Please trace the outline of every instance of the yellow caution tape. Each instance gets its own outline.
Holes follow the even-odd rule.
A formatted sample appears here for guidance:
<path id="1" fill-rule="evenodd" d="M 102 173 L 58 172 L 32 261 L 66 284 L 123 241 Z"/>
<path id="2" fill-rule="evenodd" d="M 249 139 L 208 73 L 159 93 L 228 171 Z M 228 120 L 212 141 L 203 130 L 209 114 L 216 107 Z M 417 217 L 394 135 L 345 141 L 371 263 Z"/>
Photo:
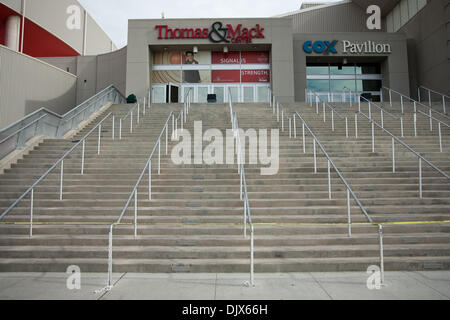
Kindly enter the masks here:
<path id="1" fill-rule="evenodd" d="M 123 225 L 134 225 L 134 223 L 122 223 L 100 222 L 0 222 L 0 225 L 59 225 L 63 226 L 68 225 L 70 226 L 75 225 L 106 225 L 110 226 L 112 225 L 116 226 Z M 369 222 L 364 223 L 354 222 L 349 225 L 372 225 L 376 226 L 381 225 L 405 225 L 428 224 L 441 224 L 450 223 L 450 220 L 444 220 L 442 221 L 412 221 L 390 222 L 371 223 Z M 252 223 L 253 225 L 268 226 L 341 226 L 348 226 L 349 223 L 269 223 Z M 212 226 L 227 225 L 243 225 L 243 223 L 212 223 L 190 222 L 176 222 L 146 223 L 138 223 L 138 225 L 186 225 L 192 226 L 193 225 L 208 225 Z"/>

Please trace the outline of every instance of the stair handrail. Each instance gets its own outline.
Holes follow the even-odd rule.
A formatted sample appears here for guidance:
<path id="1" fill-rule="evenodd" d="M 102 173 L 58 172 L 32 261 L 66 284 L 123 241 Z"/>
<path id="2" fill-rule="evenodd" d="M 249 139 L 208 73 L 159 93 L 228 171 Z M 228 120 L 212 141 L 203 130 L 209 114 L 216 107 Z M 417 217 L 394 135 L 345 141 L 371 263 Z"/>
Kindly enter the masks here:
<path id="1" fill-rule="evenodd" d="M 443 107 L 443 111 L 446 115 L 446 98 L 450 99 L 450 96 L 443 94 L 435 90 L 429 88 L 422 85 L 421 84 L 418 88 L 418 99 L 420 103 L 421 101 L 421 91 L 419 90 L 423 89 L 427 91 L 428 91 L 429 103 L 430 108 L 432 105 L 431 97 L 431 93 L 433 93 L 441 96 L 442 98 Z"/>
<path id="2" fill-rule="evenodd" d="M 252 221 L 251 210 L 249 200 L 246 180 L 245 173 L 245 160 L 242 149 L 242 148 L 246 146 L 241 144 L 241 139 L 239 125 L 237 115 L 233 108 L 231 88 L 228 88 L 229 100 L 229 107 L 231 119 L 231 123 L 236 143 L 237 155 L 238 169 L 238 173 L 240 176 L 240 198 L 244 203 L 244 238 L 247 238 L 247 221 L 250 229 L 250 281 L 248 285 L 255 286 L 254 279 L 254 226 Z"/>
<path id="3" fill-rule="evenodd" d="M 112 112 L 111 112 L 106 116 L 93 128 L 86 134 L 80 140 L 61 156 L 58 160 L 54 162 L 52 166 L 43 174 L 19 197 L 0 215 L 0 221 L 27 195 L 31 193 L 30 210 L 30 238 L 32 235 L 33 220 L 34 198 L 34 190 L 37 185 L 44 179 L 60 164 L 60 183 L 59 200 L 61 201 L 63 198 L 63 188 L 64 166 L 64 161 L 78 146 L 82 145 L 81 173 L 84 174 L 85 146 L 86 139 L 98 128 L 98 139 L 97 154 L 100 155 L 101 137 L 101 132 L 102 124 L 112 115 L 114 120 L 114 116 Z"/>
<path id="4" fill-rule="evenodd" d="M 416 106 L 419 105 L 429 109 L 430 113 L 435 112 L 433 113 L 437 113 L 440 116 L 450 120 L 450 117 L 445 114 L 438 111 L 412 98 L 393 89 L 384 86 L 381 88 L 381 92 L 384 89 L 388 91 L 389 93 L 389 102 L 392 107 L 392 92 L 398 94 L 401 98 L 401 103 L 402 113 L 404 113 L 404 109 L 403 102 L 404 98 L 411 102 L 413 102 L 416 110 Z"/>
<path id="5" fill-rule="evenodd" d="M 4 149 L 0 154 L 0 159 L 17 149 L 23 149 L 27 141 L 39 133 L 41 133 L 52 138 L 60 138 L 69 131 L 75 129 L 81 121 L 85 120 L 94 112 L 98 111 L 106 102 L 105 97 L 110 95 L 114 95 L 110 100 L 116 103 L 121 103 L 125 101 L 125 97 L 121 93 L 113 84 L 86 100 L 63 115 L 60 115 L 44 107 L 37 110 L 13 123 L 0 131 L 0 149 Z M 35 124 L 35 128 L 32 133 L 27 133 L 31 126 Z M 90 114 L 85 111 L 89 108 L 94 108 Z M 15 136 L 17 137 L 15 141 L 11 141 Z M 73 121 L 69 126 L 66 123 Z M 84 115 L 79 118 L 80 113 Z M 75 121 L 78 117 L 80 121 Z"/>
<path id="6" fill-rule="evenodd" d="M 349 132 L 348 117 L 345 117 L 338 112 L 335 107 L 332 106 L 329 102 L 323 101 L 322 100 L 323 106 L 323 118 L 325 123 L 326 121 L 326 116 L 325 107 L 327 107 L 331 110 L 331 114 L 332 130 L 334 133 L 335 129 L 334 113 L 336 113 L 341 120 L 345 121 L 345 126 L 346 138 L 349 138 Z M 316 113 L 319 114 L 319 108 L 320 96 L 315 91 L 308 89 L 306 90 L 307 94 L 309 93 L 314 96 L 315 94 L 316 98 Z M 312 99 L 310 99 L 310 106 L 312 107 L 313 103 Z M 294 134 L 296 138 L 296 128 L 295 128 L 294 129 L 295 133 Z M 295 127 L 295 116 L 294 118 L 294 128 Z"/>
<path id="7" fill-rule="evenodd" d="M 330 172 L 330 167 L 333 167 L 335 171 L 338 175 L 340 179 L 345 186 L 347 191 L 347 198 L 348 220 L 348 224 L 349 236 L 351 236 L 351 227 L 350 202 L 350 194 L 354 200 L 357 204 L 368 221 L 370 223 L 374 223 L 373 219 L 372 219 L 363 205 L 357 196 L 352 189 L 350 185 L 344 177 L 340 171 L 334 163 L 332 159 L 317 137 L 305 121 L 297 111 L 294 115 L 298 117 L 302 122 L 302 126 L 307 129 L 313 139 L 314 143 L 314 152 L 316 143 L 326 157 L 328 161 L 328 172 Z M 317 172 L 316 155 L 314 155 L 314 160 L 315 172 Z M 305 149 L 305 130 L 303 130 L 303 144 Z M 331 194 L 331 188 L 330 173 L 329 176 L 329 194 Z"/>
<path id="8" fill-rule="evenodd" d="M 152 160 L 158 147 L 158 175 L 161 175 L 161 140 L 165 132 L 165 154 L 168 155 L 168 141 L 169 143 L 168 135 L 170 118 L 172 121 L 172 140 L 178 140 L 178 120 L 180 120 L 180 129 L 183 130 L 183 124 L 186 120 L 186 116 L 189 111 L 190 105 L 189 101 L 186 100 L 176 119 L 173 111 L 171 111 L 151 152 L 144 167 L 121 212 L 119 217 L 116 222 L 111 224 L 109 228 L 108 245 L 108 273 L 107 286 L 99 291 L 109 291 L 113 289 L 112 278 L 112 269 L 113 261 L 112 257 L 113 251 L 113 231 L 114 227 L 121 224 L 124 216 L 134 197 L 134 238 L 137 239 L 138 225 L 138 188 L 145 174 L 148 173 L 148 200 L 152 201 Z M 189 92 L 189 100 L 191 95 Z"/>
<path id="9" fill-rule="evenodd" d="M 446 174 L 443 170 L 440 169 L 430 161 L 423 156 L 418 152 L 414 150 L 414 149 L 388 130 L 384 128 L 378 123 L 374 119 L 370 119 L 365 113 L 359 112 L 372 123 L 372 126 L 376 126 L 391 137 L 393 142 L 393 152 L 394 150 L 394 140 L 400 144 L 413 154 L 418 157 L 419 161 L 419 168 L 420 170 L 422 161 L 429 165 L 432 168 L 448 180 L 450 180 L 450 176 Z M 422 199 L 421 171 L 419 170 L 420 196 Z M 373 152 L 374 150 L 374 135 L 372 129 L 372 140 Z M 395 172 L 395 163 L 394 152 L 393 155 L 393 172 Z"/>

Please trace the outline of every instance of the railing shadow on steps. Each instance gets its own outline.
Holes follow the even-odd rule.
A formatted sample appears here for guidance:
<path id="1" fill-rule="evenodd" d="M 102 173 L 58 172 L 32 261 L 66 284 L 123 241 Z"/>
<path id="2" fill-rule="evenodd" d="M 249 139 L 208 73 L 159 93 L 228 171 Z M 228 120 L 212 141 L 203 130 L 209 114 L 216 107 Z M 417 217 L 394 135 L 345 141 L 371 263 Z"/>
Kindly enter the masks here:
<path id="1" fill-rule="evenodd" d="M 23 149 L 28 141 L 35 136 L 40 134 L 53 138 L 62 138 L 68 131 L 76 129 L 81 122 L 86 120 L 95 112 L 96 112 L 108 102 L 119 103 L 124 103 L 126 99 L 113 85 L 111 85 L 85 101 L 62 116 L 55 113 L 45 108 L 42 108 L 28 115 L 0 131 L 0 160 L 13 151 L 19 149 Z"/>
<path id="2" fill-rule="evenodd" d="M 102 289 L 96 291 L 96 293 L 108 292 L 113 289 L 112 277 L 113 263 L 113 229 L 118 226 L 128 224 L 122 222 L 126 212 L 134 200 L 134 220 L 133 224 L 134 228 L 134 238 L 137 239 L 138 231 L 138 189 L 146 173 L 148 174 L 148 200 L 152 201 L 152 160 L 158 149 L 157 171 L 159 176 L 161 173 L 161 145 L 164 133 L 165 133 L 165 155 L 168 156 L 168 148 L 169 140 L 168 136 L 170 119 L 172 119 L 172 131 L 171 136 L 172 140 L 178 140 L 178 130 L 183 131 L 183 125 L 187 120 L 187 116 L 191 107 L 192 95 L 191 88 L 186 95 L 189 99 L 186 99 L 182 109 L 176 118 L 173 111 L 171 111 L 156 142 L 138 179 L 125 204 L 117 221 L 109 226 L 108 241 L 108 256 L 107 285 Z M 178 120 L 180 123 L 180 129 L 178 129 Z"/>

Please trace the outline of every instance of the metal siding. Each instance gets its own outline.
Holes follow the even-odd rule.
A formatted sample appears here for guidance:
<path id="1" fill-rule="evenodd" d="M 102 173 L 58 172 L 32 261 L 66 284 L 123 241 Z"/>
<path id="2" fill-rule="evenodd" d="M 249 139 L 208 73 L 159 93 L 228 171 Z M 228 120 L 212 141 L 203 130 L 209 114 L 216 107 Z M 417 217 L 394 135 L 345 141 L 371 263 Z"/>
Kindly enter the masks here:
<path id="1" fill-rule="evenodd" d="M 323 32 L 371 32 L 366 28 L 367 15 L 360 7 L 352 3 L 344 3 L 315 10 L 312 10 L 292 15 L 293 23 L 294 33 L 300 33 L 304 32 L 308 33 Z"/>

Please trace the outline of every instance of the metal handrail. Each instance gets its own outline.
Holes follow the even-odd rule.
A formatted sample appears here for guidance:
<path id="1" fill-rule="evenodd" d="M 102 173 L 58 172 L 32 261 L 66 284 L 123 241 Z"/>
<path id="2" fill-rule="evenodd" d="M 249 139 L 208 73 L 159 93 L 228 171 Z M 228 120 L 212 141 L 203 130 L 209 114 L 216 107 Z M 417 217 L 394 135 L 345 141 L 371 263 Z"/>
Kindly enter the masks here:
<path id="1" fill-rule="evenodd" d="M 346 138 L 349 138 L 349 134 L 348 117 L 345 117 L 340 114 L 336 109 L 327 102 L 323 101 L 323 107 L 324 105 L 323 112 L 324 122 L 326 122 L 326 117 L 325 106 L 327 106 L 331 111 L 332 131 L 335 132 L 334 113 L 336 113 L 341 120 L 345 121 L 345 124 Z M 319 96 L 315 91 L 311 90 L 307 90 L 308 93 L 308 91 L 312 94 L 316 95 L 316 113 L 319 114 L 318 104 L 319 102 L 317 99 L 321 100 Z M 312 106 L 313 103 L 311 98 L 310 105 Z M 296 136 L 296 128 L 295 128 L 294 129 L 295 133 L 295 138 Z M 295 127 L 295 117 L 294 118 L 294 127 Z"/>
<path id="2" fill-rule="evenodd" d="M 438 119 L 423 112 L 419 110 L 417 110 L 417 112 L 428 118 L 430 118 L 435 121 L 445 126 L 450 128 L 450 125 Z"/>
<path id="3" fill-rule="evenodd" d="M 254 279 L 254 228 L 252 220 L 247 187 L 246 179 L 245 174 L 245 167 L 244 165 L 245 161 L 244 156 L 242 151 L 242 147 L 238 121 L 236 112 L 234 110 L 232 102 L 232 97 L 231 90 L 232 89 L 228 88 L 229 100 L 229 105 L 231 120 L 232 129 L 234 133 L 236 141 L 237 156 L 238 168 L 238 173 L 240 176 L 240 199 L 244 201 L 244 238 L 247 238 L 247 221 L 250 229 L 250 281 L 249 285 L 255 286 Z"/>
<path id="4" fill-rule="evenodd" d="M 400 120 L 400 118 L 387 111 L 383 108 L 376 104 L 375 102 L 371 101 L 363 96 L 361 95 L 358 96 L 363 99 L 367 102 L 368 102 L 370 106 L 373 105 L 383 112 L 383 114 L 385 113 L 389 115 L 392 119 L 399 120 Z M 361 103 L 360 99 L 358 99 L 359 105 L 359 111 L 360 109 Z"/>
<path id="5" fill-rule="evenodd" d="M 429 112 L 434 112 L 440 115 L 441 116 L 446 118 L 450 120 L 450 117 L 436 110 L 435 110 L 429 106 L 426 105 L 407 96 L 397 91 L 387 87 L 382 87 L 382 89 L 388 90 L 390 94 L 390 103 L 392 107 L 392 101 L 391 92 L 393 92 L 399 95 L 400 95 L 401 99 L 402 113 L 404 113 L 403 110 L 403 98 L 405 98 L 412 102 L 416 105 L 418 104 L 419 105 L 429 109 L 431 111 Z"/>
<path id="6" fill-rule="evenodd" d="M 7 137 L 1 140 L 0 143 L 1 144 L 8 140 L 17 134 L 26 129 L 40 120 L 48 116 L 46 114 L 31 122 L 25 126 L 11 134 Z"/>
<path id="7" fill-rule="evenodd" d="M 432 93 L 442 96 L 443 111 L 446 115 L 446 98 L 450 98 L 450 96 L 443 94 L 437 91 L 431 89 L 421 85 L 418 88 L 418 98 L 420 103 L 421 101 L 421 94 L 420 90 L 421 88 L 427 90 L 428 92 L 429 102 L 430 108 L 432 105 L 431 96 L 431 92 Z"/>
<path id="8" fill-rule="evenodd" d="M 161 139 L 164 133 L 166 142 L 165 145 L 166 149 L 164 153 L 168 154 L 168 132 L 170 119 L 172 118 L 172 139 L 177 140 L 178 123 L 178 119 L 180 119 L 181 126 L 181 130 L 183 130 L 183 121 L 185 122 L 190 106 L 190 101 L 185 101 L 183 108 L 176 119 L 175 119 L 173 111 L 171 111 L 156 142 L 138 179 L 125 205 L 122 210 L 120 215 L 116 222 L 110 225 L 109 230 L 108 262 L 108 277 L 107 286 L 99 291 L 109 291 L 113 288 L 112 281 L 112 266 L 113 262 L 112 258 L 113 246 L 112 248 L 113 236 L 113 231 L 114 227 L 120 224 L 134 197 L 134 237 L 137 238 L 138 224 L 138 188 L 146 172 L 148 171 L 148 200 L 152 200 L 152 171 L 151 173 L 152 165 L 152 160 L 158 146 L 158 175 L 161 174 Z M 189 98 L 191 97 L 190 92 L 189 92 Z"/>
<path id="9" fill-rule="evenodd" d="M 61 165 L 60 182 L 60 188 L 59 197 L 62 201 L 63 177 L 63 164 L 65 159 L 81 144 L 83 145 L 82 162 L 82 167 L 81 172 L 83 175 L 84 164 L 85 140 L 99 127 L 98 151 L 98 155 L 100 151 L 100 143 L 101 129 L 102 123 L 108 119 L 112 115 L 112 111 L 105 117 L 93 128 L 78 142 L 71 148 L 61 157 L 37 180 L 33 184 L 12 204 L 0 215 L 0 220 L 4 218 L 25 196 L 31 192 L 33 193 L 34 188 L 54 169 L 55 169 L 59 163 Z M 33 200 L 31 206 L 31 219 L 32 217 Z M 30 236 L 32 231 L 32 223 L 30 226 Z"/>
<path id="10" fill-rule="evenodd" d="M 62 121 L 67 122 L 71 120 L 83 112 L 89 107 L 89 102 L 94 98 L 102 98 L 106 95 L 109 94 L 109 90 L 111 89 L 111 86 L 104 89 L 92 97 L 88 99 L 78 106 L 80 106 L 86 104 L 88 104 L 87 106 L 80 110 L 75 114 L 68 119 L 62 119 Z M 67 113 L 73 112 L 73 110 L 72 110 Z"/>
<path id="11" fill-rule="evenodd" d="M 124 215 L 130 204 L 133 197 L 137 192 L 137 190 L 147 170 L 148 169 L 152 170 L 149 167 L 152 159 L 156 151 L 157 146 L 159 150 L 160 151 L 161 143 L 161 138 L 164 133 L 164 132 L 168 130 L 168 124 L 171 117 L 172 117 L 173 111 L 169 113 L 169 115 L 158 138 L 157 137 L 157 142 L 155 144 L 139 177 L 136 182 L 135 186 L 131 192 L 129 197 L 116 223 L 117 224 L 121 223 L 122 220 Z M 160 174 L 160 163 L 158 160 L 158 174 Z M 151 194 L 151 190 L 149 190 L 149 194 Z"/>
<path id="12" fill-rule="evenodd" d="M 369 118 L 368 116 L 363 113 L 360 113 L 365 117 L 372 123 L 372 147 L 374 152 L 374 133 L 373 126 L 375 125 L 381 129 L 386 133 L 392 137 L 393 163 L 393 171 L 395 174 L 395 141 L 396 141 L 416 156 L 418 157 L 419 161 L 419 195 L 422 199 L 422 161 L 429 165 L 433 169 L 448 180 L 450 180 L 450 176 L 436 166 L 411 147 L 385 128 L 384 128 L 374 120 Z"/>
<path id="13" fill-rule="evenodd" d="M 347 197 L 348 209 L 350 212 L 349 201 L 349 195 L 351 195 L 360 208 L 363 213 L 369 222 L 372 223 L 374 222 L 364 207 L 359 199 L 354 192 L 333 161 L 327 152 L 314 133 L 309 127 L 304 119 L 300 115 L 298 112 L 295 112 L 295 115 L 301 120 L 304 127 L 308 130 L 314 141 L 319 147 L 322 151 L 328 160 L 329 164 L 333 167 L 341 180 L 347 189 Z M 349 222 L 348 220 L 349 226 L 349 234 L 351 237 L 351 228 L 350 213 L 348 216 Z"/>
<path id="14" fill-rule="evenodd" d="M 422 88 L 433 93 L 440 95 L 447 98 L 450 98 L 450 96 L 446 95 L 432 89 L 426 87 L 422 85 L 420 85 L 419 88 Z"/>
<path id="15" fill-rule="evenodd" d="M 15 134 L 18 138 L 17 143 L 13 149 L 8 152 L 10 152 L 15 149 L 23 147 L 24 143 L 34 136 L 39 128 L 37 125 L 35 134 L 25 136 L 23 132 L 27 129 L 34 123 L 34 124 L 38 123 L 36 119 L 31 121 L 31 123 L 23 124 L 31 119 L 39 117 L 38 121 L 42 119 L 42 115 L 49 116 L 43 124 L 41 128 L 42 132 L 48 136 L 57 138 L 60 137 L 68 131 L 74 128 L 76 124 L 72 123 L 72 126 L 64 132 L 62 132 L 65 127 L 67 122 L 76 118 L 80 114 L 86 111 L 87 108 L 92 107 L 92 101 L 95 100 L 99 102 L 103 101 L 105 96 L 112 93 L 115 94 L 114 99 L 121 101 L 125 100 L 124 96 L 112 85 L 111 85 L 85 101 L 63 115 L 60 115 L 44 107 L 37 110 L 17 121 L 0 131 L 0 136 L 4 134 L 9 136 L 1 140 L 0 145 L 12 138 Z M 16 126 L 20 129 L 16 129 L 13 134 L 8 134 L 7 132 L 15 129 Z M 79 120 L 83 121 L 84 119 Z"/>
<path id="16" fill-rule="evenodd" d="M 321 102 L 340 117 L 343 120 L 345 120 L 346 117 L 343 116 L 334 108 L 327 102 L 323 101 L 320 101 L 320 97 L 315 91 L 311 90 L 308 91 L 310 92 L 316 96 L 319 100 L 316 99 L 316 103 L 318 108 L 318 103 Z M 312 105 L 312 98 L 311 101 L 310 105 Z"/>

